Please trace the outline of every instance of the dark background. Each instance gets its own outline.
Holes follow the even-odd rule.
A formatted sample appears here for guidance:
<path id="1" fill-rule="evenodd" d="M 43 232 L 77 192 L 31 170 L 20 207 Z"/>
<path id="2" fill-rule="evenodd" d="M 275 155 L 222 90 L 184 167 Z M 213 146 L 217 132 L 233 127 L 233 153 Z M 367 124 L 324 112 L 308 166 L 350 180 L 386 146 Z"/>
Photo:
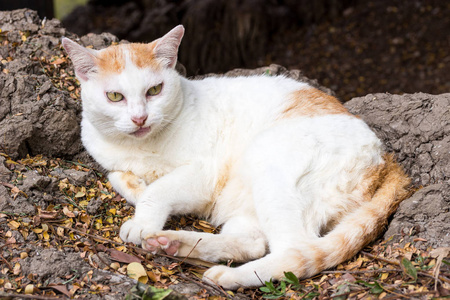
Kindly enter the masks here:
<path id="1" fill-rule="evenodd" d="M 134 42 L 149 42 L 159 37 L 178 24 L 182 24 L 187 28 L 180 51 L 179 59 L 185 66 L 190 76 L 214 72 L 224 72 L 234 68 L 253 68 L 274 63 L 280 64 L 290 69 L 301 69 L 308 77 L 318 79 L 320 83 L 334 90 L 342 100 L 375 92 L 405 93 L 422 92 L 437 94 L 450 91 L 450 1 L 423 0 L 399 1 L 375 0 L 371 1 L 353 0 L 265 0 L 137 0 L 133 1 L 115 0 L 90 0 L 87 5 L 78 7 L 62 20 L 65 27 L 76 34 L 110 32 L 122 39 Z M 1 8 L 5 9 L 4 3 L 16 3 L 40 10 L 41 17 L 52 15 L 50 0 L 32 0 L 0 1 Z"/>

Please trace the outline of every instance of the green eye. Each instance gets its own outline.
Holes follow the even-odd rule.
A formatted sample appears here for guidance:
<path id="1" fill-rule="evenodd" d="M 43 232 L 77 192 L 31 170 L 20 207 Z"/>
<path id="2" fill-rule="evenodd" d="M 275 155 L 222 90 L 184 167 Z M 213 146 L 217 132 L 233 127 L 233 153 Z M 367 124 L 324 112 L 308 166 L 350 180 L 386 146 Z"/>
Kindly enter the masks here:
<path id="1" fill-rule="evenodd" d="M 147 95 L 149 96 L 153 96 L 157 95 L 161 92 L 162 86 L 162 84 L 158 84 L 158 85 L 152 87 L 147 91 Z"/>
<path id="2" fill-rule="evenodd" d="M 117 102 L 123 100 L 124 96 L 120 93 L 116 92 L 107 92 L 106 94 L 109 100 L 113 102 Z"/>

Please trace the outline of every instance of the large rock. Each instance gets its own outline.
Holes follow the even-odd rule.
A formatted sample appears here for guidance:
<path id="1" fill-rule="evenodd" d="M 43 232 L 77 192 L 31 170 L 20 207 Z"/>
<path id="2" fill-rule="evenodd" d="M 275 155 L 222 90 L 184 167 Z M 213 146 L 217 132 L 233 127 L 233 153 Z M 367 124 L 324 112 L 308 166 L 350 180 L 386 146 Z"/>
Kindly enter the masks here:
<path id="1" fill-rule="evenodd" d="M 383 141 L 388 151 L 395 152 L 400 162 L 413 179 L 414 187 L 418 190 L 409 198 L 402 202 L 393 219 L 385 235 L 385 239 L 393 237 L 393 242 L 412 242 L 418 238 L 425 239 L 428 245 L 436 246 L 450 246 L 450 94 L 434 95 L 418 93 L 403 95 L 375 94 L 353 99 L 345 104 L 350 111 L 362 117 Z"/>
<path id="2" fill-rule="evenodd" d="M 57 19 L 41 21 L 36 12 L 26 9 L 0 12 L 0 39 L 2 43 L 0 49 L 0 121 L 1 151 L 7 153 L 14 159 L 29 155 L 43 154 L 47 156 L 54 156 L 70 158 L 82 151 L 82 146 L 80 140 L 80 125 L 81 102 L 69 92 L 68 87 L 74 88 L 78 85 L 73 77 L 73 69 L 67 60 L 57 60 L 64 57 L 60 44 L 62 36 L 77 37 L 64 29 Z M 81 37 L 82 43 L 100 48 L 105 47 L 119 40 L 110 34 L 92 35 Z"/>

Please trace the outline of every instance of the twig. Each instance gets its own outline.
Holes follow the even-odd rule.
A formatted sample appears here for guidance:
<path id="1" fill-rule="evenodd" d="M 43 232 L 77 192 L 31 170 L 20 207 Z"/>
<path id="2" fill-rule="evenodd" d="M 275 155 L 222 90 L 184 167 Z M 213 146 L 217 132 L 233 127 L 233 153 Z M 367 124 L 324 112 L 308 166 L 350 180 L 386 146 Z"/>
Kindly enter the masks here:
<path id="1" fill-rule="evenodd" d="M 385 292 L 394 294 L 395 295 L 399 297 L 408 299 L 410 298 L 406 296 L 387 289 L 380 284 L 379 285 Z"/>
<path id="2" fill-rule="evenodd" d="M 184 257 L 182 261 L 179 264 L 179 265 L 185 262 L 186 259 L 189 258 L 189 257 L 193 251 L 197 246 L 202 239 L 200 238 L 192 248 L 186 257 Z"/>
<path id="3" fill-rule="evenodd" d="M 43 296 L 37 295 L 19 294 L 13 294 L 0 292 L 0 298 L 4 299 L 13 298 L 23 298 L 28 299 L 47 300 L 52 300 L 69 299 L 66 297 L 57 297 Z"/>
<path id="4" fill-rule="evenodd" d="M 311 292 L 314 290 L 314 287 L 312 287 L 308 290 L 307 290 L 303 296 L 298 299 L 300 300 L 305 299 L 309 294 Z"/>
<path id="5" fill-rule="evenodd" d="M 6 263 L 10 271 L 14 270 L 13 269 L 11 265 L 9 263 L 3 256 L 4 255 L 0 254 L 1 259 Z"/>
<path id="6" fill-rule="evenodd" d="M 363 251 L 361 251 L 362 254 L 370 258 L 385 262 L 385 263 L 392 264 L 397 265 L 395 266 L 400 266 L 400 263 L 396 261 L 387 259 L 385 258 L 379 257 Z"/>
<path id="7" fill-rule="evenodd" d="M 264 283 L 259 276 L 255 270 L 254 272 L 260 282 L 263 287 L 264 285 Z"/>

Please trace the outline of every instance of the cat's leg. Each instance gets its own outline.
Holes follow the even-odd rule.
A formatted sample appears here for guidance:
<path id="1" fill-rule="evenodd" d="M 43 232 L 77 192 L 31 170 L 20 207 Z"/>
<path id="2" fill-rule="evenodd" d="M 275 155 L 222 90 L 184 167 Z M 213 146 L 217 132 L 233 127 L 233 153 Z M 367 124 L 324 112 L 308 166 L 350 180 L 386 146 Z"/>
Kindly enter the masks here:
<path id="1" fill-rule="evenodd" d="M 140 197 L 147 186 L 144 180 L 130 172 L 114 171 L 108 174 L 108 179 L 115 190 L 131 204 L 135 206 L 137 201 Z"/>
<path id="2" fill-rule="evenodd" d="M 262 257 L 266 252 L 266 241 L 264 236 L 257 226 L 257 221 L 247 216 L 235 217 L 224 224 L 223 228 L 220 234 L 215 234 L 187 231 L 162 231 L 148 237 L 143 245 L 143 248 L 156 253 L 161 250 L 170 255 L 175 255 L 184 257 L 188 256 L 214 262 L 230 260 L 237 262 L 244 262 Z"/>
<path id="3" fill-rule="evenodd" d="M 169 215 L 181 212 L 188 213 L 201 210 L 210 200 L 205 197 L 208 193 L 207 186 L 205 186 L 207 175 L 204 168 L 199 164 L 192 164 L 177 168 L 170 173 L 158 179 L 146 187 L 136 204 L 135 216 L 123 224 L 120 230 L 120 236 L 123 241 L 141 244 L 142 239 L 147 236 L 156 232 L 161 231 Z"/>

